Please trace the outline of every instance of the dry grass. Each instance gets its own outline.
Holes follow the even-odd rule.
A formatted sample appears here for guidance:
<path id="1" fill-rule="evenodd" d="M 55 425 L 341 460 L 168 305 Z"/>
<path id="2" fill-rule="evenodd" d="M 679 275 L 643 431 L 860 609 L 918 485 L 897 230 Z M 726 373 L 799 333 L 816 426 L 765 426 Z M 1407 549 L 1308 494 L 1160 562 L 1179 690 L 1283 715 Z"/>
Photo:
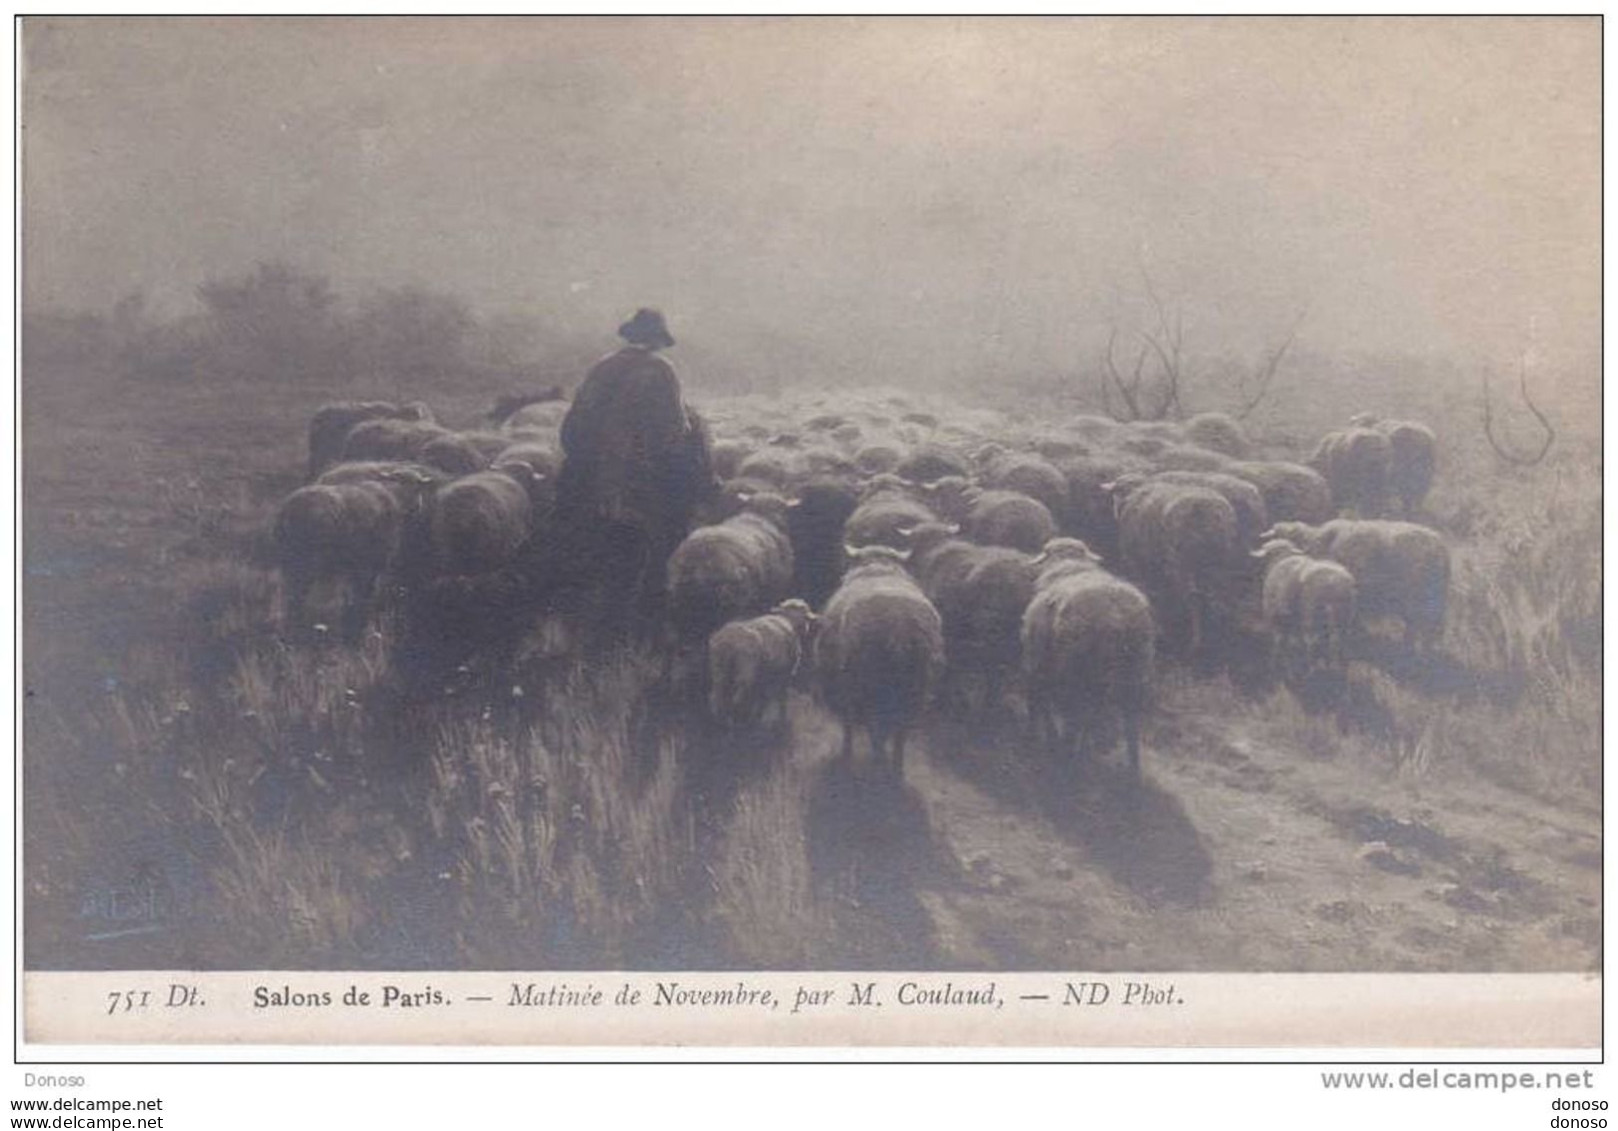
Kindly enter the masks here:
<path id="1" fill-rule="evenodd" d="M 152 843 L 181 862 L 168 870 L 187 915 L 185 960 L 201 967 L 377 966 L 612 967 L 706 954 L 709 962 L 771 968 L 838 963 L 835 928 L 813 886 L 805 825 L 811 774 L 800 757 L 704 807 L 687 788 L 693 752 L 641 718 L 656 665 L 632 651 L 595 666 L 553 663 L 545 675 L 485 681 L 427 704 L 403 702 L 392 687 L 387 657 L 395 626 L 384 623 L 357 646 L 290 646 L 279 637 L 277 582 L 266 568 L 261 532 L 279 494 L 296 481 L 311 393 L 177 388 L 162 406 L 115 396 L 30 422 L 28 560 L 51 572 L 29 575 L 27 679 L 40 690 L 27 713 L 27 881 L 31 899 L 78 889 Z M 1310 712 L 1284 687 L 1240 709 L 1230 688 L 1174 670 L 1165 675 L 1164 701 L 1216 721 L 1236 711 L 1281 746 L 1378 766 L 1413 779 L 1476 773 L 1546 797 L 1592 806 L 1600 776 L 1600 490 L 1598 449 L 1570 436 L 1545 466 L 1521 473 L 1466 440 L 1449 443 L 1430 515 L 1454 546 L 1454 584 L 1444 651 L 1463 677 L 1435 688 L 1357 663 L 1349 679 L 1370 723 L 1345 726 L 1343 712 Z M 71 916 L 33 914 L 26 957 L 31 966 L 117 962 L 84 945 Z M 483 396 L 438 398 L 452 423 L 471 423 Z M 1310 410 L 1331 425 L 1349 413 L 1310 401 Z"/>
<path id="2" fill-rule="evenodd" d="M 782 773 L 771 775 L 759 788 L 742 791 L 714 869 L 715 901 L 714 914 L 733 946 L 736 959 L 746 966 L 783 969 L 810 967 L 824 942 L 824 912 L 818 907 L 810 872 L 805 821 L 809 806 L 809 778 L 803 767 L 795 765 Z"/>
<path id="3" fill-rule="evenodd" d="M 426 804 L 431 831 L 446 853 L 446 871 L 454 890 L 458 950 L 475 965 L 575 965 L 592 957 L 610 964 L 633 960 L 637 935 L 672 896 L 692 848 L 688 815 L 682 805 L 674 748 L 665 741 L 647 759 L 633 749 L 629 727 L 644 665 L 631 657 L 596 669 L 576 667 L 555 685 L 524 693 L 517 709 L 444 717 L 437 730 Z"/>

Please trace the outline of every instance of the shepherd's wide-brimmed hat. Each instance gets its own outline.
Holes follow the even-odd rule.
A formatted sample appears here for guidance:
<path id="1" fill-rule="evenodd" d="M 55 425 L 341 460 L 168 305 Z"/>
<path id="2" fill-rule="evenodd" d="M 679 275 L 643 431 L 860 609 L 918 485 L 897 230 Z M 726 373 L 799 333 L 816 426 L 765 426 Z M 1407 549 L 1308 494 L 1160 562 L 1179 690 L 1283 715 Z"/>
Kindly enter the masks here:
<path id="1" fill-rule="evenodd" d="M 675 343 L 667 328 L 664 317 L 660 311 L 650 308 L 640 308 L 630 320 L 619 326 L 618 332 L 621 337 L 633 344 L 657 347 L 672 347 Z"/>

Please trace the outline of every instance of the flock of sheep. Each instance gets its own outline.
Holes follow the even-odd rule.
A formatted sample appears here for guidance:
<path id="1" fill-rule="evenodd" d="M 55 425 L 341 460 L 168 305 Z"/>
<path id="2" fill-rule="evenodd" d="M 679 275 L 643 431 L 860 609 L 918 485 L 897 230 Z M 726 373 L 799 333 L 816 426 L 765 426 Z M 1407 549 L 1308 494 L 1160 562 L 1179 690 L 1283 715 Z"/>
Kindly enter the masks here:
<path id="1" fill-rule="evenodd" d="M 732 398 L 703 406 L 718 489 L 668 563 L 666 589 L 648 633 L 668 657 L 667 670 L 722 727 L 746 730 L 786 716 L 787 691 L 807 682 L 842 725 L 846 756 L 863 732 L 877 761 L 899 775 L 906 738 L 933 703 L 984 713 L 1021 698 L 1032 743 L 1092 760 L 1122 746 L 1137 781 L 1141 725 L 1160 654 L 1212 662 L 1235 631 L 1260 623 L 1277 663 L 1341 669 L 1353 642 L 1371 621 L 1398 621 L 1410 649 L 1433 649 L 1443 633 L 1449 554 L 1440 535 L 1415 521 L 1436 471 L 1435 436 L 1423 425 L 1362 416 L 1322 439 L 1307 464 L 1261 458 L 1233 418 L 1209 412 L 1181 422 L 1123 422 L 1092 415 L 1032 424 L 989 410 L 927 411 L 912 397 L 852 393 L 812 400 Z M 542 583 L 521 567 L 556 531 L 554 486 L 563 458 L 557 433 L 568 402 L 505 397 L 486 429 L 456 432 L 436 424 L 424 406 L 372 402 L 326 406 L 309 427 L 309 482 L 282 502 L 274 528 L 290 626 L 307 632 L 311 590 L 331 585 L 345 638 L 359 637 L 391 593 L 407 620 L 416 599 L 447 588 L 512 603 L 500 618 L 519 636 L 548 607 Z M 434 621 L 434 632 L 454 634 L 454 619 Z"/>

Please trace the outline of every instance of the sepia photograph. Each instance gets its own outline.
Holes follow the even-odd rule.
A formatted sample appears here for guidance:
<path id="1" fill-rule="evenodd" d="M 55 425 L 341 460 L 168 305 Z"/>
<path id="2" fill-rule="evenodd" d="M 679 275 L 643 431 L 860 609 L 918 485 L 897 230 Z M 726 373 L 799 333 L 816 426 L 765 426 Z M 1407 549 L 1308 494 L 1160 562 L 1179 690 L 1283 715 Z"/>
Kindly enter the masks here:
<path id="1" fill-rule="evenodd" d="M 25 1040 L 66 1041 L 854 1045 L 1599 1045 L 1602 959 L 1602 23 L 1600 17 L 294 17 L 49 17 L 17 20 L 20 891 Z"/>

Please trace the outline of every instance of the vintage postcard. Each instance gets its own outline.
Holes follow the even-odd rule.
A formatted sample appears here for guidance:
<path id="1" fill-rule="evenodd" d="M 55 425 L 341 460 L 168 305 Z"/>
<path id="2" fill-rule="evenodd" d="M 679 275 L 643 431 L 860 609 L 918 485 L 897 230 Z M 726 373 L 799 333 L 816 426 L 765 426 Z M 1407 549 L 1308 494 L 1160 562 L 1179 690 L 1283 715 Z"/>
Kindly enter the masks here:
<path id="1" fill-rule="evenodd" d="M 1124 1049 L 1599 1047 L 1602 979 L 1601 23 L 1599 18 L 37 18 L 19 25 L 22 989 L 24 1046 L 306 1044 Z"/>

